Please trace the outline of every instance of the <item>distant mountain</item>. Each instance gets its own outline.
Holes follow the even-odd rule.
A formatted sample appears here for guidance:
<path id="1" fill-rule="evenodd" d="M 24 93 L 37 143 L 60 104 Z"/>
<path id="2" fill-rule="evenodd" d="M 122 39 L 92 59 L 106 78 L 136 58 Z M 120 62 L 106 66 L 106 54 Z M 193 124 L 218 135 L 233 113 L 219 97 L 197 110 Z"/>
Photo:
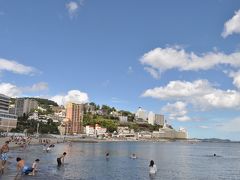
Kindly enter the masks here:
<path id="1" fill-rule="evenodd" d="M 205 139 L 199 139 L 200 141 L 205 142 L 232 142 L 232 141 L 228 139 L 224 139 L 212 138 L 207 138 Z"/>

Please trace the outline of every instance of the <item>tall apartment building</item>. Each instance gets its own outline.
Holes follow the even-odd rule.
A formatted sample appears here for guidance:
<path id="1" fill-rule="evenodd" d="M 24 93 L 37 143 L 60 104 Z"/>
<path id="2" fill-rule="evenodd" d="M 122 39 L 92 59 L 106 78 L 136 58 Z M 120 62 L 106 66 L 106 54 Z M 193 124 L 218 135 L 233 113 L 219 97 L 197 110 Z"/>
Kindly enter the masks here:
<path id="1" fill-rule="evenodd" d="M 146 121 L 147 119 L 146 111 L 141 108 L 140 106 L 135 115 L 137 121 L 142 121 L 140 120 Z"/>
<path id="2" fill-rule="evenodd" d="M 152 112 L 149 112 L 148 117 L 148 123 L 154 125 L 159 125 L 164 126 L 164 115 L 156 114 Z"/>
<path id="3" fill-rule="evenodd" d="M 31 112 L 31 110 L 39 108 L 38 107 L 38 102 L 36 100 L 28 98 L 17 98 L 15 102 L 15 114 L 18 116 L 23 116 L 24 114 L 27 115 Z"/>
<path id="4" fill-rule="evenodd" d="M 17 116 L 12 114 L 9 114 L 9 106 L 10 98 L 8 96 L 1 94 L 0 95 L 0 129 L 8 132 L 9 131 L 13 128 L 16 128 L 17 122 Z"/>
<path id="5" fill-rule="evenodd" d="M 84 105 L 82 104 L 68 103 L 66 107 L 66 118 L 68 119 L 66 127 L 66 134 L 78 134 L 83 133 L 83 121 Z"/>

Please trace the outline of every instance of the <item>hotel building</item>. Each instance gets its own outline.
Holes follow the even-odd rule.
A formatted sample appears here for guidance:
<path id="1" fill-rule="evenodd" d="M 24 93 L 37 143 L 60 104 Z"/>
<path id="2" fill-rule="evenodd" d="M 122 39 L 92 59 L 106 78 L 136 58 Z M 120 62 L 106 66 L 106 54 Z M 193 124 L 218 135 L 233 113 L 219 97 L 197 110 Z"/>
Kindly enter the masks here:
<path id="1" fill-rule="evenodd" d="M 12 128 L 16 128 L 17 122 L 17 116 L 13 114 L 9 114 L 9 105 L 10 99 L 9 97 L 2 94 L 0 94 L 0 128 L 1 130 L 9 132 Z"/>
<path id="2" fill-rule="evenodd" d="M 67 118 L 66 127 L 66 134 L 78 134 L 83 133 L 83 121 L 84 105 L 82 104 L 68 103 L 66 107 L 66 120 Z"/>

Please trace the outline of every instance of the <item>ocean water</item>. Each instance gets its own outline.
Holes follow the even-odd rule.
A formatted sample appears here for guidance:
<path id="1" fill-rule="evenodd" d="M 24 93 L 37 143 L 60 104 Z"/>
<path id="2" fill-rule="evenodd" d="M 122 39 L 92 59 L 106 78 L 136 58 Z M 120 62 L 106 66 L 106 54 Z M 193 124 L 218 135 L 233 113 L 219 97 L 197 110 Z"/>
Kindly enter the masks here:
<path id="1" fill-rule="evenodd" d="M 48 179 L 53 180 L 57 179 L 62 180 L 150 180 L 154 179 L 173 180 L 177 179 L 188 180 L 199 180 L 240 179 L 240 143 L 216 143 L 202 142 L 193 144 L 185 142 L 104 142 L 102 143 L 73 143 L 71 147 L 67 144 L 58 144 L 48 153 L 44 152 L 42 146 L 30 146 L 25 150 L 21 149 L 11 150 L 8 167 L 5 172 L 0 178 L 4 180 L 13 180 L 16 173 L 16 157 L 20 157 L 26 160 L 26 164 L 31 165 L 36 158 L 40 159 L 38 174 L 34 177 L 25 175 L 21 179 Z M 67 153 L 64 166 L 60 168 L 57 167 L 56 157 L 66 151 Z M 149 176 L 149 164 L 150 160 L 154 160 L 158 170 L 156 176 Z M 128 158 L 133 152 L 139 158 L 135 159 Z M 110 155 L 109 160 L 106 160 L 105 155 L 108 151 Z M 217 156 L 213 156 L 214 152 Z"/>

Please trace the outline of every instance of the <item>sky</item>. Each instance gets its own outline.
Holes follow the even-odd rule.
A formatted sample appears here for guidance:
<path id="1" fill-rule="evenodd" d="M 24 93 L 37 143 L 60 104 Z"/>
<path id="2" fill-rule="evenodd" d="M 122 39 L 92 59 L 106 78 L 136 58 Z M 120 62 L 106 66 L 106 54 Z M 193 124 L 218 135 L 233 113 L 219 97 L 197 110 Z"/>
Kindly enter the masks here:
<path id="1" fill-rule="evenodd" d="M 240 0 L 222 0 L 200 1 L 185 0 L 181 1 L 171 0 L 166 1 L 148 0 L 115 1 L 111 0 L 43 0 L 39 1 L 25 0 L 0 0 L 0 92 L 11 97 L 31 96 L 51 99 L 61 104 L 71 101 L 78 103 L 92 102 L 113 106 L 119 110 L 127 110 L 135 113 L 139 107 L 158 114 L 164 114 L 166 120 L 176 129 L 183 127 L 187 129 L 190 138 L 218 138 L 236 140 L 240 140 Z"/>

